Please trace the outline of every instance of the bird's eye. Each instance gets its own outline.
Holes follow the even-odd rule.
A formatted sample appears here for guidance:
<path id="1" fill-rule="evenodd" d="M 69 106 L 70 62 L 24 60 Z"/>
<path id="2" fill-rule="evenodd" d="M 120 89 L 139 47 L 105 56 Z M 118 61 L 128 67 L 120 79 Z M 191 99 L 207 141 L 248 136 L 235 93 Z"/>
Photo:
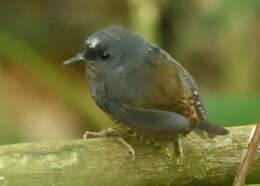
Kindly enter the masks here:
<path id="1" fill-rule="evenodd" d="M 105 51 L 101 53 L 100 58 L 103 60 L 108 60 L 110 58 L 110 54 L 107 52 Z"/>

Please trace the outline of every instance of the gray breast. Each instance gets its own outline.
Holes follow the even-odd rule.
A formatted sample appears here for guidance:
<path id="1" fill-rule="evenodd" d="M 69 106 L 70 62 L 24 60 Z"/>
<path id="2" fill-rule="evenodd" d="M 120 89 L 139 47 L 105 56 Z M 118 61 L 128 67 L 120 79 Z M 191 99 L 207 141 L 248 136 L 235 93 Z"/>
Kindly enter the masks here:
<path id="1" fill-rule="evenodd" d="M 105 98 L 106 96 L 105 85 L 104 81 L 97 76 L 92 71 L 87 69 L 88 83 L 88 84 L 92 98 L 94 99 L 97 105 L 103 109 L 105 109 Z"/>

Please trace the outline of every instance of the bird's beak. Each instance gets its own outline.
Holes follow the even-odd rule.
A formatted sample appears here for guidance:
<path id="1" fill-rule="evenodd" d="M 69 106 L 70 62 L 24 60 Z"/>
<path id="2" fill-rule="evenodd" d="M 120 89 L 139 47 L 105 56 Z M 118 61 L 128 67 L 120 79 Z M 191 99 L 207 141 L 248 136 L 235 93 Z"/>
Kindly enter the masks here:
<path id="1" fill-rule="evenodd" d="M 79 54 L 78 54 L 75 56 L 63 62 L 63 65 L 66 65 L 76 63 L 82 61 L 84 61 L 84 57 L 81 53 Z"/>

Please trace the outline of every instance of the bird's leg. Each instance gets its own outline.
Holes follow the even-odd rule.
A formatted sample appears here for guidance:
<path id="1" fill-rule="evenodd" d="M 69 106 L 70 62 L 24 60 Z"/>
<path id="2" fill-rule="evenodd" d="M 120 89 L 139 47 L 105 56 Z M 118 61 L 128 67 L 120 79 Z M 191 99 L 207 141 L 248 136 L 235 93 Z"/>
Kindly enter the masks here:
<path id="1" fill-rule="evenodd" d="M 183 154 L 183 149 L 181 141 L 182 140 L 178 137 L 175 141 L 174 139 L 174 143 L 176 154 L 179 158 L 180 156 L 180 159 L 183 159 L 184 155 Z"/>
<path id="2" fill-rule="evenodd" d="M 122 136 L 124 137 L 128 137 L 130 136 L 127 131 L 114 128 L 109 128 L 107 129 L 99 132 L 85 131 L 83 138 L 85 141 L 87 138 L 96 137 L 116 137 L 120 143 L 124 145 L 128 150 L 131 154 L 132 156 L 131 160 L 134 161 L 135 159 L 135 152 L 132 146 L 128 143 L 126 141 Z"/>

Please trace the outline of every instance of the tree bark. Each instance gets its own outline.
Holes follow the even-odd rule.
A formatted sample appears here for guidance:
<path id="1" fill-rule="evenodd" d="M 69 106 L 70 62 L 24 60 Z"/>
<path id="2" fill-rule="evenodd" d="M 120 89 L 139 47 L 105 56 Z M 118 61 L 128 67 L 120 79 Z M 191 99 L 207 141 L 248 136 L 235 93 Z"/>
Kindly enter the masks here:
<path id="1" fill-rule="evenodd" d="M 81 140 L 53 142 L 24 144 L 6 145 L 0 147 L 0 185 L 17 186 L 56 186 L 60 185 L 65 186 L 86 186 L 111 185 L 115 186 L 128 185 L 158 185 L 190 186 L 197 185 L 201 186 L 206 185 L 231 185 L 241 160 L 241 158 L 247 147 L 249 138 L 254 125 L 249 126 L 235 127 L 229 128 L 230 134 L 226 136 L 222 136 L 212 139 L 203 139 L 192 133 L 181 139 L 184 151 L 184 155 L 183 159 L 178 158 L 174 152 L 174 148 L 168 143 L 164 143 L 157 146 L 144 144 L 132 138 L 129 142 L 134 148 L 136 152 L 136 160 L 132 163 L 130 155 L 125 147 L 114 138 L 99 138 L 89 139 L 85 141 Z M 256 158 L 254 164 L 247 177 L 246 183 L 260 183 L 260 147 L 258 147 Z"/>

